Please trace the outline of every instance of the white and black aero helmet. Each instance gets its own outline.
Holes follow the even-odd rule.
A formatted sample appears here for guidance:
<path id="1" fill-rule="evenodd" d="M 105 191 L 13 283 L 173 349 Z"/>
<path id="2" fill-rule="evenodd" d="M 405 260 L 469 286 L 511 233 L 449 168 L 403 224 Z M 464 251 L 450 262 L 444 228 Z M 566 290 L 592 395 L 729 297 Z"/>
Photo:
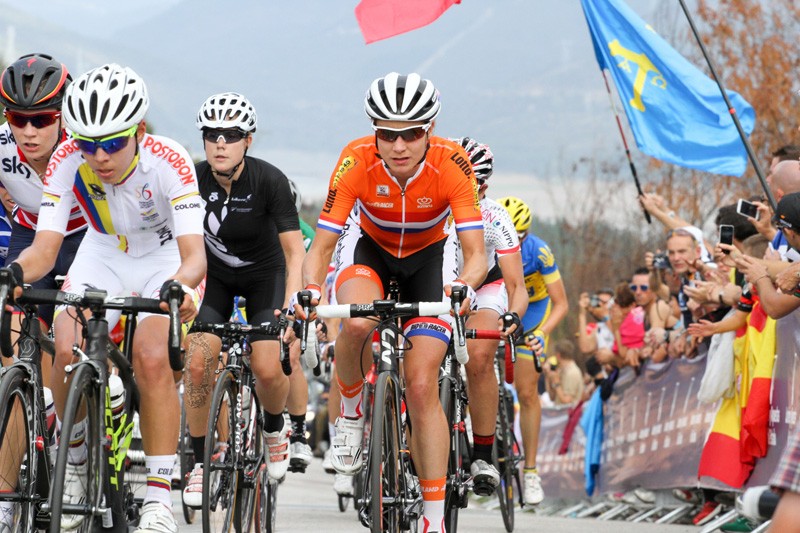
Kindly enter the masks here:
<path id="1" fill-rule="evenodd" d="M 257 116 L 254 108 L 245 96 L 234 92 L 228 92 L 210 96 L 202 105 L 197 115 L 196 124 L 197 128 L 201 130 L 206 128 L 213 129 L 237 129 L 249 133 L 255 132 L 257 123 Z"/>
<path id="2" fill-rule="evenodd" d="M 107 64 L 84 73 L 68 86 L 66 92 L 62 110 L 67 127 L 79 135 L 87 137 L 102 137 L 121 132 L 140 122 L 144 118 L 149 106 L 149 98 L 145 84 L 141 77 L 131 69 L 117 64 Z"/>
<path id="3" fill-rule="evenodd" d="M 470 160 L 476 179 L 484 181 L 489 179 L 493 172 L 493 154 L 488 145 L 480 143 L 469 137 L 455 138 L 449 139 L 463 147 Z"/>
<path id="4" fill-rule="evenodd" d="M 374 80 L 366 94 L 365 101 L 365 111 L 372 120 L 403 121 L 415 121 L 430 122 L 434 120 L 440 111 L 441 106 L 438 91 L 430 80 L 423 79 L 416 73 L 401 75 L 395 72 L 391 72 L 385 76 Z"/>

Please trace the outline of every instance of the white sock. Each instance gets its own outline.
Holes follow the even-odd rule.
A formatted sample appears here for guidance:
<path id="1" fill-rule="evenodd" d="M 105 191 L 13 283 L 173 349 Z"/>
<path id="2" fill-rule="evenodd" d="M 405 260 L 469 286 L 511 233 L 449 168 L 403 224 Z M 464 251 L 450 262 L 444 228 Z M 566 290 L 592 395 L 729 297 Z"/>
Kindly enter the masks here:
<path id="1" fill-rule="evenodd" d="M 86 419 L 74 424 L 69 438 L 68 463 L 77 465 L 85 463 L 88 457 L 88 449 L 85 441 L 86 425 Z"/>
<path id="2" fill-rule="evenodd" d="M 335 437 L 336 433 L 335 424 L 330 422 L 328 422 L 329 435 L 331 442 L 334 437 Z"/>
<path id="3" fill-rule="evenodd" d="M 151 456 L 145 456 L 145 462 L 147 474 L 147 486 L 144 499 L 144 503 L 155 501 L 160 502 L 172 510 L 171 485 L 171 481 L 175 458 L 175 454 L 171 455 Z"/>

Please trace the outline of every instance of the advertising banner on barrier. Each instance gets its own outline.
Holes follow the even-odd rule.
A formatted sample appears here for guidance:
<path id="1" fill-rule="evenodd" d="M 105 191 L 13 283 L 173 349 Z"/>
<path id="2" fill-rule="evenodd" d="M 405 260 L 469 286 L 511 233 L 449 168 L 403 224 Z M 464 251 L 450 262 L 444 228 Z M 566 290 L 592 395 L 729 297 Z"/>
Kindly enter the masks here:
<path id="1" fill-rule="evenodd" d="M 725 484 L 710 478 L 698 479 L 698 466 L 703 447 L 715 417 L 719 404 L 701 404 L 697 398 L 697 391 L 705 370 L 705 358 L 692 360 L 680 359 L 665 364 L 646 367 L 638 377 L 631 369 L 623 369 L 604 410 L 604 442 L 595 494 L 623 492 L 639 486 L 651 489 L 700 486 L 725 488 Z M 800 408 L 800 310 L 777 322 L 777 351 L 772 386 L 767 456 L 758 460 L 746 486 L 766 485 L 776 466 L 791 432 L 799 430 L 796 425 Z M 539 450 L 537 462 L 547 497 L 570 499 L 585 497 L 584 457 L 586 439 L 580 427 L 574 430 L 566 455 L 559 454 L 569 414 L 567 409 L 543 408 Z"/>

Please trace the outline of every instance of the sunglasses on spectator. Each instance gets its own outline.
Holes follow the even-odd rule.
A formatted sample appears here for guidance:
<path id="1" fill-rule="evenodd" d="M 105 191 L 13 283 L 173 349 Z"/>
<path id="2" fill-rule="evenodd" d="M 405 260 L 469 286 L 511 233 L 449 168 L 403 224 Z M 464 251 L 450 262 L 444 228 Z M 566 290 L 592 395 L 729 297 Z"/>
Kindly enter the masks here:
<path id="1" fill-rule="evenodd" d="M 204 140 L 213 143 L 219 143 L 220 140 L 227 144 L 234 143 L 239 141 L 247 137 L 248 133 L 242 131 L 238 129 L 204 129 L 202 135 Z"/>
<path id="2" fill-rule="evenodd" d="M 61 118 L 61 111 L 50 111 L 33 114 L 25 114 L 6 109 L 5 108 L 4 115 L 7 121 L 12 125 L 18 128 L 24 128 L 29 122 L 35 129 L 41 129 L 53 125 Z"/>
<path id="3" fill-rule="evenodd" d="M 643 292 L 645 292 L 649 290 L 649 285 L 638 285 L 633 284 L 629 285 L 629 287 L 632 292 L 636 292 L 638 290 L 637 289 Z"/>
<path id="4" fill-rule="evenodd" d="M 402 138 L 404 142 L 411 142 L 421 139 L 427 132 L 431 125 L 430 123 L 419 126 L 415 126 L 399 129 L 379 127 L 373 124 L 373 130 L 375 131 L 377 138 L 383 141 L 391 143 L 395 142 L 399 136 Z"/>
<path id="5" fill-rule="evenodd" d="M 101 147 L 105 153 L 110 155 L 119 151 L 126 147 L 129 141 L 137 132 L 139 124 L 135 124 L 128 129 L 122 132 L 101 139 L 84 137 L 74 133 L 72 135 L 75 140 L 78 147 L 81 151 L 93 156 Z"/>

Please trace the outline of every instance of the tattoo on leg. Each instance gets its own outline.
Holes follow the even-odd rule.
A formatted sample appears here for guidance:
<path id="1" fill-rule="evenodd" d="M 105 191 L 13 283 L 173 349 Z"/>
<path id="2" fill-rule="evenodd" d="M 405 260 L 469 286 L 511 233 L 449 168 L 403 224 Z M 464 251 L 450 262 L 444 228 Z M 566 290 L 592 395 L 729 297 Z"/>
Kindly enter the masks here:
<path id="1" fill-rule="evenodd" d="M 191 372 L 184 372 L 185 392 L 185 400 L 188 406 L 192 408 L 197 408 L 203 405 L 210 395 L 212 379 L 214 355 L 207 340 L 205 338 L 203 334 L 198 333 L 190 336 L 188 353 L 185 366 L 190 369 L 193 356 L 200 354 L 203 360 L 203 369 L 202 378 L 200 383 L 195 383 Z"/>

